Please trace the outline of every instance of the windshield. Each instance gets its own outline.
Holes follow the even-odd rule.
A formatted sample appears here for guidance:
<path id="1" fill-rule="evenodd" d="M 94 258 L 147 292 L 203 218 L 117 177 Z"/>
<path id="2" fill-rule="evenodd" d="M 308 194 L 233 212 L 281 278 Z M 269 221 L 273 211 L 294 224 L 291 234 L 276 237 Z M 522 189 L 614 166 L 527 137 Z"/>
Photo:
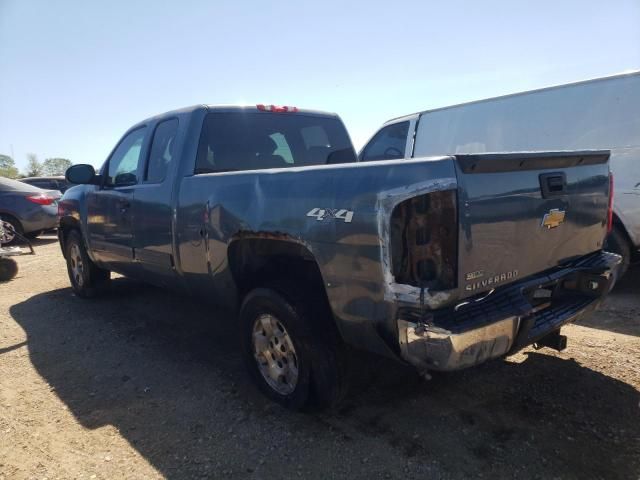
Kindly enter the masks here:
<path id="1" fill-rule="evenodd" d="M 263 113 L 250 113 L 240 111 L 209 113 L 205 118 L 200 140 L 195 173 L 203 173 L 317 165 L 352 162 L 356 161 L 355 152 L 342 122 L 336 117 L 299 114 Z"/>

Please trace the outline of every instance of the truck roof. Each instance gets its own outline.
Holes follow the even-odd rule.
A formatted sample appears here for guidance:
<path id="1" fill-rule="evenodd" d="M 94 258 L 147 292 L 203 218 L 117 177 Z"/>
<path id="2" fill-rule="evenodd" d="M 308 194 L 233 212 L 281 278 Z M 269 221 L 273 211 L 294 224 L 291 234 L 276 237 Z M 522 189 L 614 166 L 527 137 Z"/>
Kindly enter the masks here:
<path id="1" fill-rule="evenodd" d="M 526 95 L 551 90 L 604 81 L 627 77 L 640 76 L 640 70 L 636 70 L 601 77 L 563 84 L 555 85 L 526 91 L 508 94 L 465 102 L 460 103 L 447 106 L 424 110 L 401 116 L 395 117 L 385 122 L 387 124 L 404 118 L 427 113 L 466 106 L 469 105 L 498 100 L 513 97 Z"/>
<path id="2" fill-rule="evenodd" d="M 141 125 L 168 117 L 189 114 L 201 109 L 223 112 L 246 111 L 259 111 L 257 105 L 222 105 L 200 104 L 196 104 L 151 116 L 137 123 L 128 130 L 136 128 Z M 296 113 L 300 114 L 322 116 L 337 117 L 339 116 L 335 113 L 309 109 L 303 109 L 296 107 L 296 111 L 284 113 L 282 114 L 289 114 Z M 266 104 L 267 108 L 272 105 Z"/>

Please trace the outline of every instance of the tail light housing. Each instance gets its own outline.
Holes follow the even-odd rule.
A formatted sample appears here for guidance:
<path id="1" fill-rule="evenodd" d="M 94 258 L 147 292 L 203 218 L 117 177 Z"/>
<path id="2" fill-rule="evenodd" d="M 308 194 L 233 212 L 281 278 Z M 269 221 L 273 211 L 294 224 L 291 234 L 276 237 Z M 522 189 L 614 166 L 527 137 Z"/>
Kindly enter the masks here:
<path id="1" fill-rule="evenodd" d="M 614 195 L 614 182 L 613 175 L 611 172 L 609 175 L 609 197 L 608 201 L 607 224 L 607 233 L 611 233 L 613 229 L 613 217 Z"/>
<path id="2" fill-rule="evenodd" d="M 57 211 L 58 217 L 62 217 L 65 216 L 70 209 L 71 205 L 69 201 L 61 200 L 59 200 L 57 206 Z"/>
<path id="3" fill-rule="evenodd" d="M 33 194 L 26 196 L 26 199 L 33 203 L 41 205 L 51 205 L 56 200 L 53 197 L 44 193 L 40 193 L 36 194 Z"/>
<path id="4" fill-rule="evenodd" d="M 447 190 L 425 194 L 403 201 L 394 208 L 391 218 L 391 231 L 390 236 L 392 273 L 396 282 L 436 290 L 443 290 L 455 288 L 457 281 L 457 249 L 458 239 L 456 190 Z"/>

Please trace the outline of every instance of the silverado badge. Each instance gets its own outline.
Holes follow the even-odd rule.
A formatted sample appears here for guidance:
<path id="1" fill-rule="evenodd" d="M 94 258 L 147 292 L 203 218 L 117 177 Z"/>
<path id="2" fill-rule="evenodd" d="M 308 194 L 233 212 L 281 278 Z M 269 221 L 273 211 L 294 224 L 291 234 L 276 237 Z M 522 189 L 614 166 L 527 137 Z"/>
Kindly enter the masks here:
<path id="1" fill-rule="evenodd" d="M 552 209 L 544 215 L 541 226 L 545 227 L 548 229 L 556 228 L 557 227 L 564 222 L 565 218 L 565 211 L 558 209 Z"/>
<path id="2" fill-rule="evenodd" d="M 472 291 L 484 289 L 488 287 L 492 288 L 505 281 L 516 279 L 519 275 L 518 269 L 501 273 L 491 273 L 489 277 L 465 285 L 465 291 Z M 465 278 L 467 281 L 481 278 L 485 276 L 485 271 L 477 271 L 475 272 L 466 273 Z"/>

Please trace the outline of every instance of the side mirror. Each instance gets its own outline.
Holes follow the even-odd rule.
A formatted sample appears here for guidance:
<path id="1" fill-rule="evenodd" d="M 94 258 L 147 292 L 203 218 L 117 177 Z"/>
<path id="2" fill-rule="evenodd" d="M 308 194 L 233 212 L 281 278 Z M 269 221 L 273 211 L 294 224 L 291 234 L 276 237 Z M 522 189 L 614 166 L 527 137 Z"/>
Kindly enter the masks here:
<path id="1" fill-rule="evenodd" d="M 77 164 L 79 165 L 74 165 L 68 168 L 65 173 L 65 177 L 67 181 L 73 184 L 91 184 L 96 183 L 96 175 L 95 170 L 93 166 L 88 164 Z"/>

